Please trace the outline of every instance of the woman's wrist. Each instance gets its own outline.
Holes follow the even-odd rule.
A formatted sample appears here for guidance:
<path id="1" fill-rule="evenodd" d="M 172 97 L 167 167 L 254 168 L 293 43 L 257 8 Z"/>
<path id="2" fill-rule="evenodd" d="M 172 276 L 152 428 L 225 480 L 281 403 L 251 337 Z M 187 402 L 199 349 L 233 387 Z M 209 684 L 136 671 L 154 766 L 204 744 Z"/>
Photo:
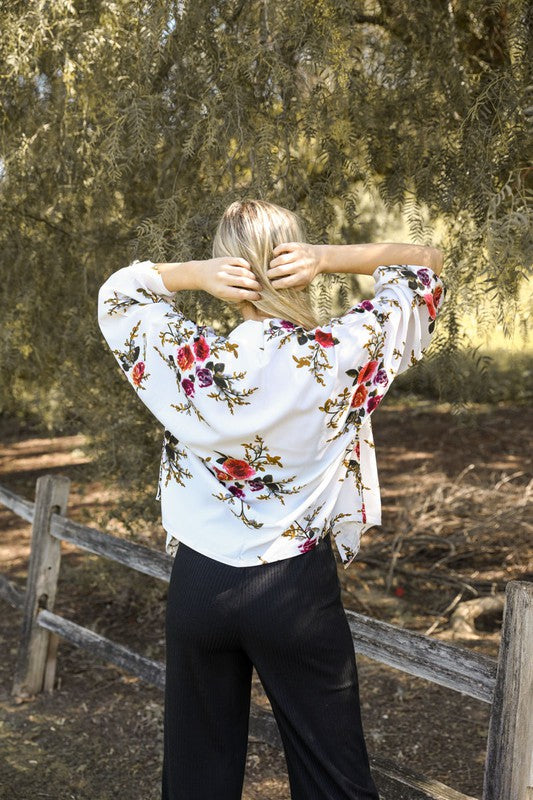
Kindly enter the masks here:
<path id="1" fill-rule="evenodd" d="M 174 292 L 185 290 L 195 290 L 201 288 L 199 284 L 199 261 L 187 261 L 185 262 L 178 262 L 156 263 L 154 264 L 161 276 L 165 286 L 169 291 Z"/>
<path id="2" fill-rule="evenodd" d="M 328 253 L 330 249 L 331 245 L 323 244 L 316 244 L 313 245 L 315 253 L 317 274 L 330 272 L 329 265 Z"/>

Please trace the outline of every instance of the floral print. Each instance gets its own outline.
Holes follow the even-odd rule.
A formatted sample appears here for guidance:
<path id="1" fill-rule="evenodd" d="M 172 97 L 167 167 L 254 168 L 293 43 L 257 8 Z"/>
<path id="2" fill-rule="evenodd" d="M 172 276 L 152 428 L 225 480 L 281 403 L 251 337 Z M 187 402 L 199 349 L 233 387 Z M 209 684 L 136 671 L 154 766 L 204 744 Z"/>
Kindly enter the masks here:
<path id="1" fill-rule="evenodd" d="M 168 486 L 170 479 L 184 486 L 186 480 L 192 478 L 192 474 L 182 462 L 186 459 L 186 453 L 184 449 L 180 449 L 178 441 L 171 431 L 165 430 L 164 434 L 160 466 L 157 499 L 161 497 L 161 488 L 164 475 L 165 479 L 164 487 Z"/>
<path id="2" fill-rule="evenodd" d="M 126 380 L 164 428 L 156 498 L 161 501 L 162 523 L 167 533 L 167 552 L 174 554 L 180 541 L 217 560 L 239 566 L 261 564 L 306 553 L 330 531 L 345 569 L 357 555 L 362 532 L 381 522 L 380 491 L 371 422 L 372 413 L 380 406 L 395 377 L 421 359 L 430 343 L 447 292 L 443 280 L 427 267 L 412 265 L 378 266 L 374 272 L 374 298 L 362 301 L 331 321 L 310 331 L 287 320 L 252 321 L 224 336 L 187 318 L 174 304 L 177 293 L 168 291 L 153 261 L 137 261 L 112 273 L 98 291 L 98 318 L 100 329 Z"/>
<path id="3" fill-rule="evenodd" d="M 270 322 L 266 336 L 267 340 L 278 339 L 278 349 L 286 346 L 288 342 L 296 341 L 299 346 L 298 353 L 291 355 L 298 369 L 303 369 L 311 374 L 320 385 L 325 386 L 324 372 L 331 369 L 333 364 L 328 358 L 327 349 L 339 344 L 339 340 L 331 333 L 318 328 L 311 331 L 305 331 L 301 326 L 297 326 L 286 320 L 278 320 Z M 301 350 L 305 348 L 305 354 L 301 355 Z"/>
<path id="4" fill-rule="evenodd" d="M 296 479 L 295 475 L 275 480 L 272 472 L 259 476 L 259 472 L 263 472 L 273 465 L 282 469 L 282 464 L 279 456 L 272 456 L 266 452 L 264 440 L 260 435 L 256 434 L 256 443 L 242 443 L 247 459 L 237 459 L 221 455 L 217 460 L 221 468 L 214 467 L 215 473 L 218 480 L 223 483 L 227 491 L 212 495 L 216 498 L 225 502 L 229 501 L 230 506 L 238 505 L 240 499 L 239 513 L 233 512 L 238 517 L 249 527 L 258 528 L 262 526 L 263 522 L 245 516 L 244 502 L 251 492 L 262 492 L 256 496 L 256 500 L 268 500 L 274 496 L 285 506 L 284 494 L 294 494 L 301 491 L 301 486 L 286 487 Z"/>
<path id="5" fill-rule="evenodd" d="M 239 390 L 234 386 L 243 377 L 242 373 L 228 370 L 223 358 L 222 352 L 238 357 L 235 346 L 229 344 L 221 337 L 206 338 L 206 326 L 197 326 L 184 319 L 183 315 L 169 307 L 162 317 L 166 324 L 158 334 L 159 345 L 153 344 L 153 348 L 174 374 L 177 388 L 185 396 L 185 403 L 177 404 L 176 409 L 190 414 L 193 409 L 190 399 L 195 396 L 196 391 L 212 387 L 213 391 L 207 395 L 216 400 L 225 402 L 233 415 L 235 406 L 249 402 L 244 399 L 254 392 L 255 388 Z M 130 381 L 139 390 L 144 390 L 150 376 L 146 371 L 147 332 L 139 330 L 141 323 L 133 324 L 122 346 L 112 350 L 126 374 L 131 370 Z M 125 309 L 140 310 L 143 304 L 133 299 L 126 300 L 120 290 L 116 290 L 103 301 L 109 308 L 107 314 L 111 316 L 124 313 Z M 160 304 L 160 299 L 139 287 L 138 294 L 152 303 L 151 309 Z M 186 325 L 193 325 L 194 329 L 188 330 Z M 137 344 L 141 337 L 141 345 Z"/>

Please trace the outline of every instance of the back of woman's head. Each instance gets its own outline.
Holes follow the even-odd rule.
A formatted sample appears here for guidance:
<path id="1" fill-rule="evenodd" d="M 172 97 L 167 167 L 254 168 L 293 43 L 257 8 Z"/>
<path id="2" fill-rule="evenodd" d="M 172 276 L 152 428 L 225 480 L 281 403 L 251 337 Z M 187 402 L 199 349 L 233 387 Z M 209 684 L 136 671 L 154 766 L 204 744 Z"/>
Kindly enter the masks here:
<path id="1" fill-rule="evenodd" d="M 279 244 L 291 241 L 306 241 L 305 225 L 299 215 L 283 207 L 264 200 L 246 199 L 233 202 L 226 208 L 218 224 L 213 243 L 212 254 L 214 258 L 228 256 L 245 258 L 261 286 L 262 299 L 251 301 L 245 301 L 238 304 L 240 308 L 253 306 L 259 312 L 264 315 L 287 320 L 308 330 L 316 327 L 319 323 L 310 303 L 309 285 L 303 288 L 274 288 L 266 273 L 273 258 L 273 249 Z"/>

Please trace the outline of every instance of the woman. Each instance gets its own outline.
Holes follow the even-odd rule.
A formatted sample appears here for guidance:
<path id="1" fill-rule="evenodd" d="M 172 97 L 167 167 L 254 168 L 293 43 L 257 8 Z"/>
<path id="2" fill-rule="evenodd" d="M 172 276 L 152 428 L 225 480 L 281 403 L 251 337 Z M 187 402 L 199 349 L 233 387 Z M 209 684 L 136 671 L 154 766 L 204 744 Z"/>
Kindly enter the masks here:
<path id="1" fill-rule="evenodd" d="M 265 201 L 247 200 L 231 203 L 218 224 L 210 260 L 175 263 L 135 262 L 114 272 L 99 290 L 99 327 L 132 388 L 164 427 L 158 489 L 167 551 L 175 556 L 167 601 L 163 800 L 237 800 L 241 797 L 246 759 L 252 670 L 254 666 L 270 701 L 284 746 L 292 800 L 380 800 L 369 763 L 361 721 L 357 670 L 351 633 L 342 604 L 333 541 L 345 569 L 356 557 L 362 532 L 382 521 L 371 417 L 397 375 L 421 358 L 430 341 L 445 295 L 440 250 L 411 244 L 308 245 L 302 220 L 289 210 Z M 368 274 L 375 278 L 375 295 L 320 326 L 310 303 L 309 284 L 320 271 Z M 170 301 L 183 289 L 201 289 L 239 308 L 244 321 L 226 336 L 186 318 Z"/>

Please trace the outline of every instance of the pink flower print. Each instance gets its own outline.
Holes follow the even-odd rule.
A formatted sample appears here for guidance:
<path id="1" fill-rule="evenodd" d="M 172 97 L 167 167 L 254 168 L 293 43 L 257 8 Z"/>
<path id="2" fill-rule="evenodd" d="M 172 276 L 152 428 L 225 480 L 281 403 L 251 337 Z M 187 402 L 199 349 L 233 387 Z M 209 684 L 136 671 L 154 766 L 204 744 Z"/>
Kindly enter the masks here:
<path id="1" fill-rule="evenodd" d="M 264 488 L 264 483 L 258 478 L 254 478 L 248 482 L 248 485 L 252 492 L 253 491 L 258 491 Z"/>
<path id="2" fill-rule="evenodd" d="M 245 497 L 245 495 L 244 491 L 240 488 L 234 485 L 230 485 L 228 488 L 231 493 L 235 496 L 239 497 L 241 499 Z"/>
<path id="3" fill-rule="evenodd" d="M 296 326 L 291 322 L 287 320 L 282 320 L 281 323 L 281 327 L 285 329 L 291 330 L 295 328 Z"/>
<path id="4" fill-rule="evenodd" d="M 145 363 L 142 361 L 138 361 L 134 366 L 132 370 L 132 380 L 135 385 L 139 386 L 144 374 L 145 370 Z"/>
<path id="5" fill-rule="evenodd" d="M 366 310 L 372 310 L 374 307 L 371 301 L 367 299 L 362 301 L 359 305 Z"/>
<path id="6" fill-rule="evenodd" d="M 181 384 L 184 389 L 187 396 L 194 396 L 194 382 L 187 378 L 181 382 Z"/>
<path id="7" fill-rule="evenodd" d="M 375 396 L 371 396 L 368 400 L 367 407 L 367 411 L 370 413 L 378 406 L 383 396 L 384 395 L 377 395 Z"/>
<path id="8" fill-rule="evenodd" d="M 298 546 L 299 552 L 303 553 L 307 552 L 315 548 L 317 544 L 316 537 L 315 539 L 306 539 Z"/>

